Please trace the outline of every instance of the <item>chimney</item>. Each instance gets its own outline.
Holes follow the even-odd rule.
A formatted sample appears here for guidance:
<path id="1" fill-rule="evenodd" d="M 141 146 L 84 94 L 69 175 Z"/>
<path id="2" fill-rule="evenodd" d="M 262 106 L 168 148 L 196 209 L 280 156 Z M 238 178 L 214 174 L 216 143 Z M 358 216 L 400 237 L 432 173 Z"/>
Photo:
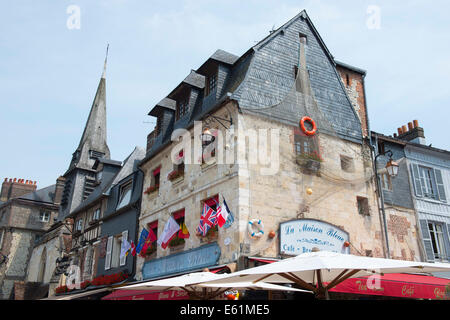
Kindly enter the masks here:
<path id="1" fill-rule="evenodd" d="M 36 190 L 37 186 L 32 184 L 26 183 L 29 181 L 27 180 L 14 178 L 14 179 L 5 178 L 4 182 L 2 184 L 2 188 L 0 194 L 0 200 L 5 202 L 13 198 L 16 198 Z"/>
<path id="2" fill-rule="evenodd" d="M 406 141 L 423 145 L 426 145 L 425 137 L 423 128 L 419 127 L 419 125 L 418 120 L 413 120 L 413 122 L 409 122 L 408 125 L 408 131 L 406 131 L 406 126 L 402 126 L 403 129 L 401 135 L 399 130 L 399 134 L 398 138 Z"/>
<path id="3" fill-rule="evenodd" d="M 54 204 L 58 204 L 58 206 L 61 202 L 63 192 L 65 184 L 65 178 L 62 176 L 61 176 L 56 180 L 55 193 L 54 200 Z"/>

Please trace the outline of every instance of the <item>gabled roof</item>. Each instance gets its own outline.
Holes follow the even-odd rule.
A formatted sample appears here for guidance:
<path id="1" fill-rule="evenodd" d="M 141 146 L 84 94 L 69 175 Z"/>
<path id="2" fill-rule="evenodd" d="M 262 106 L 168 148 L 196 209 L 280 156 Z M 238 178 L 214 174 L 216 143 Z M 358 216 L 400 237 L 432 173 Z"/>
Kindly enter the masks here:
<path id="1" fill-rule="evenodd" d="M 172 99 L 165 97 L 167 98 L 164 98 L 154 106 L 148 114 L 148 115 L 157 117 L 161 111 L 161 109 L 166 109 L 175 111 L 176 109 L 176 101 Z"/>

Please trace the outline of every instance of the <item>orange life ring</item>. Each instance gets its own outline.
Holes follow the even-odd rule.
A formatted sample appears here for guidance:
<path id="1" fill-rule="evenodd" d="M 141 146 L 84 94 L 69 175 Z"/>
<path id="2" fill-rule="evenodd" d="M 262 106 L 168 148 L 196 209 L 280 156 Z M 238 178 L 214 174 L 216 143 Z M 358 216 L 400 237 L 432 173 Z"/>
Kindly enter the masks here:
<path id="1" fill-rule="evenodd" d="M 300 121 L 300 125 L 301 129 L 306 135 L 311 136 L 315 134 L 316 133 L 317 127 L 314 121 L 310 117 L 306 116 L 304 116 Z M 312 127 L 312 129 L 311 130 L 307 130 L 304 123 L 307 121 L 311 123 Z"/>

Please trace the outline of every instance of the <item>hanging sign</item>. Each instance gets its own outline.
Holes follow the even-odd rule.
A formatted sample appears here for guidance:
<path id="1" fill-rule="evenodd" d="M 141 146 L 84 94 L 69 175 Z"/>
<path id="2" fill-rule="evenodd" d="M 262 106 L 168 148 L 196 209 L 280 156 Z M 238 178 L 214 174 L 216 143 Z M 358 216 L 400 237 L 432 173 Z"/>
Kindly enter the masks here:
<path id="1" fill-rule="evenodd" d="M 280 254 L 291 255 L 296 255 L 311 251 L 315 247 L 322 251 L 328 251 L 342 253 L 349 253 L 349 248 L 343 244 L 349 240 L 349 234 L 345 231 L 333 225 L 323 221 L 312 219 L 298 219 L 280 223 L 279 237 L 280 239 Z"/>

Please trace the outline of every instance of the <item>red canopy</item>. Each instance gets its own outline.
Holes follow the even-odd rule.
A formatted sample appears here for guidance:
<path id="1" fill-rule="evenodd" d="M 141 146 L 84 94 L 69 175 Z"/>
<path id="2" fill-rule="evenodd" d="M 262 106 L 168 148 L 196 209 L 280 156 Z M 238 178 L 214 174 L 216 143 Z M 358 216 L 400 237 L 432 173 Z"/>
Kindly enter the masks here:
<path id="1" fill-rule="evenodd" d="M 188 293 L 184 291 L 178 290 L 159 291 L 137 290 L 117 290 L 112 293 L 102 298 L 102 300 L 179 300 L 188 299 Z"/>
<path id="2" fill-rule="evenodd" d="M 386 296 L 419 299 L 437 299 L 445 297 L 445 286 L 450 283 L 450 279 L 440 278 L 426 275 L 406 274 L 394 273 L 396 274 L 385 274 L 378 279 L 381 280 L 377 283 L 376 275 L 369 277 L 351 278 L 344 281 L 329 291 L 332 292 L 337 292 L 369 295 Z"/>

